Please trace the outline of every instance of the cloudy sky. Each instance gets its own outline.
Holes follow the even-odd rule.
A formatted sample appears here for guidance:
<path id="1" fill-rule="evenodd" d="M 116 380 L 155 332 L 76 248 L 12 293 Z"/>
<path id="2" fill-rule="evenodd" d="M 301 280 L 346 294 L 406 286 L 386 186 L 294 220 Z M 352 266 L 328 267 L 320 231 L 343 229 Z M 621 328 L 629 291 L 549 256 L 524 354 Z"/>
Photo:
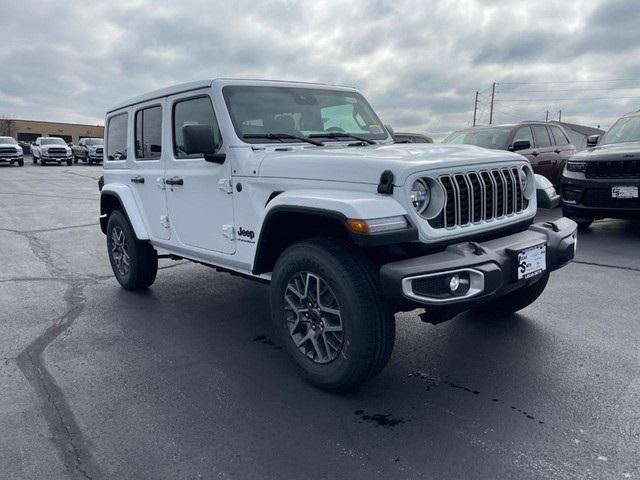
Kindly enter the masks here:
<path id="1" fill-rule="evenodd" d="M 427 132 L 437 137 L 471 123 L 475 91 L 480 90 L 479 115 L 481 123 L 487 123 L 491 83 L 497 81 L 494 123 L 505 123 L 525 119 L 544 119 L 547 109 L 553 119 L 561 108 L 563 120 L 608 128 L 618 115 L 640 108 L 640 2 L 583 0 L 513 2 L 504 0 L 418 1 L 223 1 L 193 0 L 169 1 L 72 1 L 0 0 L 0 117 L 76 122 L 101 123 L 106 107 L 129 97 L 171 84 L 211 77 L 239 77 L 314 81 L 352 85 L 362 90 L 384 121 L 397 130 Z"/>

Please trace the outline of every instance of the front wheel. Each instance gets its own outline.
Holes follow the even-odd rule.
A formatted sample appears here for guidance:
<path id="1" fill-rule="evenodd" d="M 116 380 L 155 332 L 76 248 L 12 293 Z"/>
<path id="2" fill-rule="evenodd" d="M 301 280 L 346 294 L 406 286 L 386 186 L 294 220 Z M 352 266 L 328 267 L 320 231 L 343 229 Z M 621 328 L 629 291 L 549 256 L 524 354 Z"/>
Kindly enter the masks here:
<path id="1" fill-rule="evenodd" d="M 381 299 L 373 265 L 360 251 L 337 239 L 318 238 L 300 242 L 288 248 L 279 258 L 274 268 L 271 284 L 271 313 L 276 335 L 304 378 L 314 385 L 328 391 L 343 392 L 354 390 L 363 382 L 379 373 L 386 364 L 391 354 L 395 338 L 395 320 L 393 314 Z"/>
<path id="2" fill-rule="evenodd" d="M 72 164 L 72 159 L 70 159 L 66 160 L 66 162 L 67 166 L 71 166 Z"/>
<path id="3" fill-rule="evenodd" d="M 549 272 L 546 272 L 538 279 L 533 283 L 518 289 L 505 295 L 489 301 L 473 309 L 473 311 L 488 316 L 505 317 L 525 308 L 534 302 L 543 292 L 549 280 Z"/>
<path id="4" fill-rule="evenodd" d="M 24 167 L 24 159 L 22 158 L 21 157 L 18 161 L 18 166 L 22 167 L 23 165 Z"/>
<path id="5" fill-rule="evenodd" d="M 37 164 L 37 158 L 34 154 L 32 158 L 33 164 Z"/>
<path id="6" fill-rule="evenodd" d="M 115 210 L 109 217 L 107 225 L 107 243 L 109 258 L 115 277 L 124 289 L 131 290 L 142 290 L 152 285 L 156 277 L 158 265 L 157 252 L 149 242 L 138 240 L 127 218 L 120 210 Z"/>

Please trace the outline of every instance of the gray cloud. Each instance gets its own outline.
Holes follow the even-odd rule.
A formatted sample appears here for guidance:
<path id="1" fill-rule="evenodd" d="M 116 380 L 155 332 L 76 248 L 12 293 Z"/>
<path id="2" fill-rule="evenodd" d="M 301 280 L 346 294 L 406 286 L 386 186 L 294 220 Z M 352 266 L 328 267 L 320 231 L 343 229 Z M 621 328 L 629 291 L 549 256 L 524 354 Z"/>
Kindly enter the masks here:
<path id="1" fill-rule="evenodd" d="M 495 121 L 510 122 L 527 118 L 543 118 L 547 108 L 554 117 L 561 108 L 564 120 L 609 126 L 620 114 L 639 108 L 640 81 L 521 85 L 530 82 L 585 80 L 640 79 L 640 42 L 635 30 L 640 20 L 640 4 L 633 1 L 598 1 L 551 2 L 539 0 L 520 5 L 513 2 L 481 0 L 424 2 L 412 1 L 328 1 L 320 2 L 266 1 L 211 2 L 204 0 L 163 1 L 138 0 L 126 2 L 96 1 L 88 3 L 77 0 L 61 2 L 0 0 L 0 66 L 0 116 L 78 122 L 101 123 L 105 110 L 114 103 L 149 90 L 176 83 L 210 77 L 232 77 L 271 78 L 345 84 L 360 88 L 385 120 L 399 130 L 428 132 L 440 137 L 451 130 L 467 126 L 471 120 L 475 89 L 483 90 L 480 105 L 481 121 L 488 121 L 488 88 L 493 80 L 498 82 Z"/>

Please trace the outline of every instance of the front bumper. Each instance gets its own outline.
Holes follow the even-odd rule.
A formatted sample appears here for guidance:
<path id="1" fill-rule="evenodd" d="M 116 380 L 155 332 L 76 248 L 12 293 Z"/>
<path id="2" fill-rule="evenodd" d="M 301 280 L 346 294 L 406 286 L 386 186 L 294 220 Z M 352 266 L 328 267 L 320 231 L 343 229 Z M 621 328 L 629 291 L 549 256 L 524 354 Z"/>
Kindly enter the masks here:
<path id="1" fill-rule="evenodd" d="M 640 178 L 586 178 L 583 173 L 565 172 L 562 178 L 562 204 L 565 214 L 577 217 L 600 218 L 640 218 L 640 198 L 621 199 L 612 197 L 611 193 L 614 186 L 637 186 L 640 190 Z"/>
<path id="2" fill-rule="evenodd" d="M 415 258 L 388 263 L 381 267 L 380 278 L 382 289 L 389 301 L 403 309 L 423 307 L 444 310 L 451 314 L 458 313 L 536 281 L 539 276 L 527 279 L 517 280 L 517 251 L 546 242 L 546 271 L 558 270 L 574 258 L 576 241 L 577 224 L 570 219 L 562 218 L 555 221 L 534 224 L 524 231 L 481 243 L 465 242 L 449 246 L 442 252 Z M 422 278 L 437 277 L 444 274 L 463 271 L 469 273 L 472 277 L 469 295 L 444 298 L 425 297 L 415 293 L 410 283 Z"/>
<path id="3" fill-rule="evenodd" d="M 12 163 L 23 159 L 23 155 L 16 155 L 14 156 L 0 156 L 0 162 L 10 162 Z"/>

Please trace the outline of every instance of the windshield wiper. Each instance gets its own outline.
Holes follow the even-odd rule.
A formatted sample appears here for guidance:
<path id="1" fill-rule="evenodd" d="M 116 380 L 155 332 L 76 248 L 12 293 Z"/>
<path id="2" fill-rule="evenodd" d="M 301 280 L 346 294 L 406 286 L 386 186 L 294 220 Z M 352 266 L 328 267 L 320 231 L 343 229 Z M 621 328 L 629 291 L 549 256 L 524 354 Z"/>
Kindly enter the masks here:
<path id="1" fill-rule="evenodd" d="M 376 144 L 376 142 L 372 140 L 362 137 L 347 133 L 339 132 L 326 132 L 328 133 L 310 134 L 309 137 L 312 138 L 328 138 L 332 139 L 343 138 L 351 138 L 356 140 L 362 142 L 369 144 L 369 145 Z"/>
<path id="2" fill-rule="evenodd" d="M 281 133 L 266 133 L 262 134 L 256 133 L 258 134 L 242 134 L 243 138 L 248 138 L 246 139 L 254 138 L 256 139 L 261 138 L 282 140 L 285 139 L 294 139 L 298 140 L 312 144 L 316 146 L 324 146 L 324 143 L 309 138 L 304 136 L 300 136 L 291 134 Z"/>

